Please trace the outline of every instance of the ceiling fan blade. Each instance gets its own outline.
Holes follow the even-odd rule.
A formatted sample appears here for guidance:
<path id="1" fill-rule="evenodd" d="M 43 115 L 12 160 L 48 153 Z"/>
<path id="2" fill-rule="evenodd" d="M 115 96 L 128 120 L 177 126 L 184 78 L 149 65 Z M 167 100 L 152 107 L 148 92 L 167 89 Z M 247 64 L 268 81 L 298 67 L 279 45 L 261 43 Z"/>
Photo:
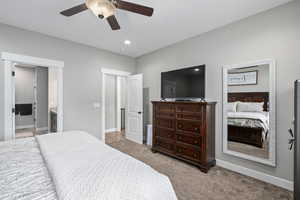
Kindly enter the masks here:
<path id="1" fill-rule="evenodd" d="M 149 17 L 153 15 L 154 10 L 153 8 L 140 5 L 124 1 L 120 0 L 117 0 L 116 2 L 116 6 L 119 10 L 120 9 L 136 13 L 147 16 L 149 16 Z"/>
<path id="2" fill-rule="evenodd" d="M 110 25 L 113 31 L 114 30 L 120 30 L 120 26 L 115 16 L 113 15 L 109 17 L 108 16 L 107 20 Z"/>
<path id="3" fill-rule="evenodd" d="M 71 8 L 63 11 L 59 13 L 67 17 L 69 17 L 73 15 L 77 14 L 84 11 L 88 9 L 85 3 L 81 4 L 77 6 Z"/>

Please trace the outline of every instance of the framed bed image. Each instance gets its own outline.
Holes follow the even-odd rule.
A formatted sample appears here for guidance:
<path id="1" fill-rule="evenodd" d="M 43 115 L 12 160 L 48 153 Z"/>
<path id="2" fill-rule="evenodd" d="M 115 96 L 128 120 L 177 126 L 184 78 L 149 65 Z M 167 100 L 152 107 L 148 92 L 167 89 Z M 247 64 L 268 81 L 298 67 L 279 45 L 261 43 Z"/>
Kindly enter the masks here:
<path id="1" fill-rule="evenodd" d="M 263 104 L 259 104 L 262 106 L 262 113 L 258 112 L 257 113 L 243 112 L 239 113 L 239 110 L 232 112 L 227 113 L 228 123 L 228 141 L 233 142 L 239 142 L 239 143 L 251 145 L 258 148 L 264 149 L 265 142 L 265 137 L 267 137 L 268 131 L 269 126 L 268 121 L 268 114 L 269 92 L 242 92 L 240 93 L 228 93 L 228 103 L 238 102 L 236 106 L 239 106 L 239 102 L 245 102 L 258 103 L 263 102 Z M 259 123 L 258 119 L 265 117 L 266 121 L 264 125 Z M 267 159 L 267 150 L 263 157 Z M 263 114 L 265 116 L 259 116 Z M 258 155 L 261 156 L 262 154 Z"/>
<path id="2" fill-rule="evenodd" d="M 275 62 L 272 60 L 264 60 L 243 64 L 227 66 L 223 67 L 223 152 L 227 154 L 254 161 L 276 167 L 276 131 L 275 127 L 276 111 L 276 100 L 275 79 L 276 75 L 275 68 Z"/>

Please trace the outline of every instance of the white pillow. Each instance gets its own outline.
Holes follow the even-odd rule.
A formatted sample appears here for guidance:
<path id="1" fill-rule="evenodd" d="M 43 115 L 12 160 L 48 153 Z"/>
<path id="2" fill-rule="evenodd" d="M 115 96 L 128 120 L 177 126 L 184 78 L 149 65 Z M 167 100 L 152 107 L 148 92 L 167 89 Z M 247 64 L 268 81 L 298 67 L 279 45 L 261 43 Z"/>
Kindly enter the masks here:
<path id="1" fill-rule="evenodd" d="M 263 105 L 264 107 L 264 102 L 254 103 L 256 102 L 238 102 L 237 108 L 237 112 L 263 112 L 264 110 Z"/>
<path id="2" fill-rule="evenodd" d="M 231 103 L 227 103 L 226 106 L 226 111 L 229 112 L 236 112 L 237 110 L 237 102 L 229 102 Z"/>

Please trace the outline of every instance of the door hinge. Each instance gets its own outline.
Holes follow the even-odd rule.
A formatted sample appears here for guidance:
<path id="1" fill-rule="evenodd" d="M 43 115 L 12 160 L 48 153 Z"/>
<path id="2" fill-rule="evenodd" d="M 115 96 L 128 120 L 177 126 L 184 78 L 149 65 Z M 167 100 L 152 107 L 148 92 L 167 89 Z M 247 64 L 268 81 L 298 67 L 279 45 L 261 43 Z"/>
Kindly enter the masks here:
<path id="1" fill-rule="evenodd" d="M 12 108 L 12 113 L 15 113 L 15 108 Z"/>
<path id="2" fill-rule="evenodd" d="M 288 130 L 292 138 L 290 140 L 289 138 L 289 143 L 290 147 L 289 145 L 289 150 L 292 150 L 295 144 L 295 139 L 294 134 L 292 129 L 290 129 Z"/>
<path id="3" fill-rule="evenodd" d="M 12 76 L 15 77 L 15 71 L 12 71 Z"/>

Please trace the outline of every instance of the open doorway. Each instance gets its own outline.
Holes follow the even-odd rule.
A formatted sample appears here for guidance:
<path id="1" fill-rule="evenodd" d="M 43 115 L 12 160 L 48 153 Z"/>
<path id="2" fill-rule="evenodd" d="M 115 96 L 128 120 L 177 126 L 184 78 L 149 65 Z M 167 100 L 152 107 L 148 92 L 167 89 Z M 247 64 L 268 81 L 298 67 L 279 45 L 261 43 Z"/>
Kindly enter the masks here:
<path id="1" fill-rule="evenodd" d="M 63 73 L 64 62 L 53 60 L 3 52 L 1 53 L 1 57 L 4 63 L 4 102 L 5 106 L 4 113 L 4 140 L 9 140 L 17 138 L 30 137 L 36 135 L 44 134 L 50 132 L 59 132 L 63 131 Z"/>
<path id="2" fill-rule="evenodd" d="M 15 64 L 14 69 L 14 76 L 15 98 L 15 132 L 16 138 L 32 137 L 32 136 L 44 134 L 48 133 L 49 129 L 48 124 L 48 120 L 49 116 L 48 111 L 48 68 L 43 67 L 39 67 L 28 65 Z"/>
<path id="3" fill-rule="evenodd" d="M 106 75 L 105 82 L 105 127 L 106 143 L 111 143 L 120 141 L 124 136 L 125 138 L 126 128 L 127 96 L 127 77 L 108 74 Z"/>
<path id="4" fill-rule="evenodd" d="M 143 77 L 141 74 L 135 75 L 130 75 L 130 73 L 114 70 L 106 69 L 102 69 L 102 132 L 101 139 L 107 143 L 117 142 L 125 138 L 137 143 L 143 144 Z"/>

